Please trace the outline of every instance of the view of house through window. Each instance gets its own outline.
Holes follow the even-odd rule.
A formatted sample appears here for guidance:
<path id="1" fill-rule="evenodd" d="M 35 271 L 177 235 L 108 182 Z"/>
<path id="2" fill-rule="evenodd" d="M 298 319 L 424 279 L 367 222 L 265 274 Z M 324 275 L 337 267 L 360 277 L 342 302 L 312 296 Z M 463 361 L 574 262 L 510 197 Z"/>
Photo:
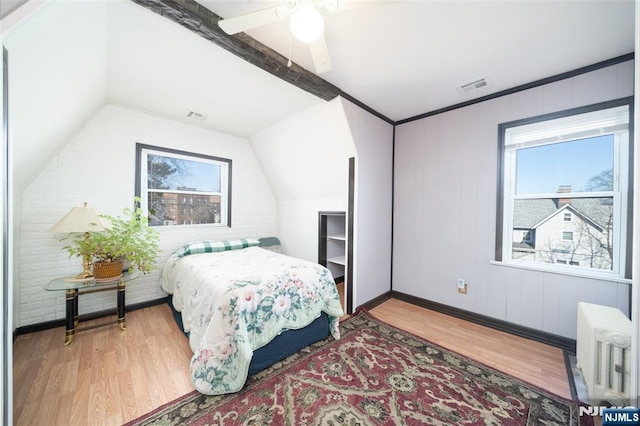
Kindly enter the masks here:
<path id="1" fill-rule="evenodd" d="M 629 105 L 625 102 L 615 102 L 615 107 L 610 104 L 591 107 L 543 118 L 500 125 L 502 156 L 502 193 L 499 202 L 502 207 L 501 239 L 502 261 L 554 269 L 580 268 L 583 273 L 625 275 L 627 239 L 631 232 L 627 216 L 629 197 Z"/>
<path id="2" fill-rule="evenodd" d="M 139 189 L 143 209 L 149 212 L 149 225 L 156 226 L 209 224 L 228 225 L 230 160 L 158 148 L 138 144 Z"/>

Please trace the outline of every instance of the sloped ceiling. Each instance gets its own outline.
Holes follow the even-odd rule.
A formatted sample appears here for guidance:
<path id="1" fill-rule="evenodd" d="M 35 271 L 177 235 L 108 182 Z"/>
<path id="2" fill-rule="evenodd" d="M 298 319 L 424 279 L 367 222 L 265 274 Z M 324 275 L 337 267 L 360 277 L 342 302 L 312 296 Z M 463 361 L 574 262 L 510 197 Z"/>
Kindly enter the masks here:
<path id="1" fill-rule="evenodd" d="M 189 121 L 194 124 L 206 126 L 223 132 L 247 137 L 262 129 L 320 101 L 321 100 L 265 72 L 178 25 L 128 1 L 118 1 L 109 3 L 108 94 L 109 102 L 165 116 L 186 119 L 189 112 L 194 111 L 203 115 L 206 119 Z"/>
<path id="2" fill-rule="evenodd" d="M 179 26 L 127 0 L 104 1 L 51 1 L 41 6 L 3 33 L 3 42 L 9 53 L 9 76 L 10 118 L 13 143 L 14 186 L 18 192 L 27 184 L 44 162 L 58 150 L 107 102 L 217 130 L 221 132 L 246 137 L 301 110 L 324 101 L 276 78 Z M 205 118 L 195 119 L 186 117 L 192 110 Z"/>
<path id="3" fill-rule="evenodd" d="M 13 27 L 3 37 L 3 44 L 7 48 L 9 60 L 9 127 L 12 137 L 13 169 L 14 186 L 17 194 L 41 166 L 49 158 L 100 108 L 105 104 L 107 95 L 107 4 L 94 2 L 62 2 L 47 4 Z"/>
<path id="4" fill-rule="evenodd" d="M 10 110 L 14 147 L 15 186 L 20 189 L 43 163 L 107 102 L 241 136 L 247 137 L 298 112 L 324 101 L 259 69 L 170 20 L 128 0 L 30 1 L 1 20 L 3 41 L 9 52 Z M 633 0 L 547 1 L 373 1 L 343 0 L 358 7 L 325 16 L 325 32 L 334 68 L 320 77 L 371 108 L 395 122 L 634 52 L 634 4 Z M 250 31 L 249 35 L 304 67 L 313 70 L 307 47 L 290 39 L 286 20 Z M 197 0 L 222 18 L 230 17 L 277 3 L 253 0 L 241 1 Z M 484 91 L 463 95 L 457 86 L 485 76 L 490 84 Z M 207 117 L 199 121 L 186 118 L 190 110 Z"/>

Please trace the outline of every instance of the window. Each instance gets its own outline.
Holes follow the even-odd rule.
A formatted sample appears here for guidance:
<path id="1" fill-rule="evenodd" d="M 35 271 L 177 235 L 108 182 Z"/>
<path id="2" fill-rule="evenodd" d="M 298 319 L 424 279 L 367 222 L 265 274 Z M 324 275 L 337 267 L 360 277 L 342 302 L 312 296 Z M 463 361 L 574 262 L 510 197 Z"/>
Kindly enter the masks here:
<path id="1" fill-rule="evenodd" d="M 498 202 L 498 233 L 496 243 L 496 260 L 546 270 L 578 271 L 591 276 L 631 277 L 631 225 L 630 214 L 632 166 L 629 143 L 631 99 L 627 98 L 591 106 L 499 125 L 500 167 L 500 188 Z M 515 238 L 516 230 L 530 229 L 531 238 L 526 246 Z"/>
<path id="2" fill-rule="evenodd" d="M 230 198 L 231 178 L 231 160 L 140 144 L 137 144 L 136 194 L 142 199 L 142 208 L 149 213 L 149 225 L 154 226 L 161 226 L 203 224 L 226 226 L 230 226 L 231 208 Z"/>

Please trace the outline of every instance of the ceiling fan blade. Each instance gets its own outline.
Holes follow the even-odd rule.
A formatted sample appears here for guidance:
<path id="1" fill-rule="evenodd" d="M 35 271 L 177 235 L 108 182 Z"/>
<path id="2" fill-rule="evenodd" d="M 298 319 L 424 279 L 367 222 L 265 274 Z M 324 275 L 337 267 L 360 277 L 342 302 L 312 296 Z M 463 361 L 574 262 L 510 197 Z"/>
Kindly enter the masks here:
<path id="1" fill-rule="evenodd" d="M 279 7 L 273 7 L 271 8 L 265 9 L 231 18 L 218 21 L 220 28 L 228 34 L 231 35 L 246 31 L 260 26 L 276 22 L 287 17 L 279 12 Z"/>
<path id="2" fill-rule="evenodd" d="M 309 46 L 316 70 L 317 73 L 320 74 L 329 71 L 332 67 L 331 60 L 329 56 L 328 50 L 324 34 L 322 34 L 318 39 L 314 41 L 309 43 Z"/>

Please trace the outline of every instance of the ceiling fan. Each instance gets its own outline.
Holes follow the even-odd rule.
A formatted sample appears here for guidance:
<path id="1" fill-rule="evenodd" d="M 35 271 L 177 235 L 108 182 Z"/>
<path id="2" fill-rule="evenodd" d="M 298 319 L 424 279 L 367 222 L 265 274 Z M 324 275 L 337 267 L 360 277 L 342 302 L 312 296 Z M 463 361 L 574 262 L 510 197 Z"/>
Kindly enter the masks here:
<path id="1" fill-rule="evenodd" d="M 329 71 L 332 67 L 324 34 L 324 19 L 322 15 L 323 11 L 333 12 L 339 9 L 339 0 L 289 0 L 281 5 L 252 12 L 236 17 L 218 21 L 220 28 L 228 34 L 232 35 L 265 25 L 280 21 L 288 18 L 292 34 L 299 40 L 309 45 L 310 50 L 317 73 L 323 73 Z"/>

